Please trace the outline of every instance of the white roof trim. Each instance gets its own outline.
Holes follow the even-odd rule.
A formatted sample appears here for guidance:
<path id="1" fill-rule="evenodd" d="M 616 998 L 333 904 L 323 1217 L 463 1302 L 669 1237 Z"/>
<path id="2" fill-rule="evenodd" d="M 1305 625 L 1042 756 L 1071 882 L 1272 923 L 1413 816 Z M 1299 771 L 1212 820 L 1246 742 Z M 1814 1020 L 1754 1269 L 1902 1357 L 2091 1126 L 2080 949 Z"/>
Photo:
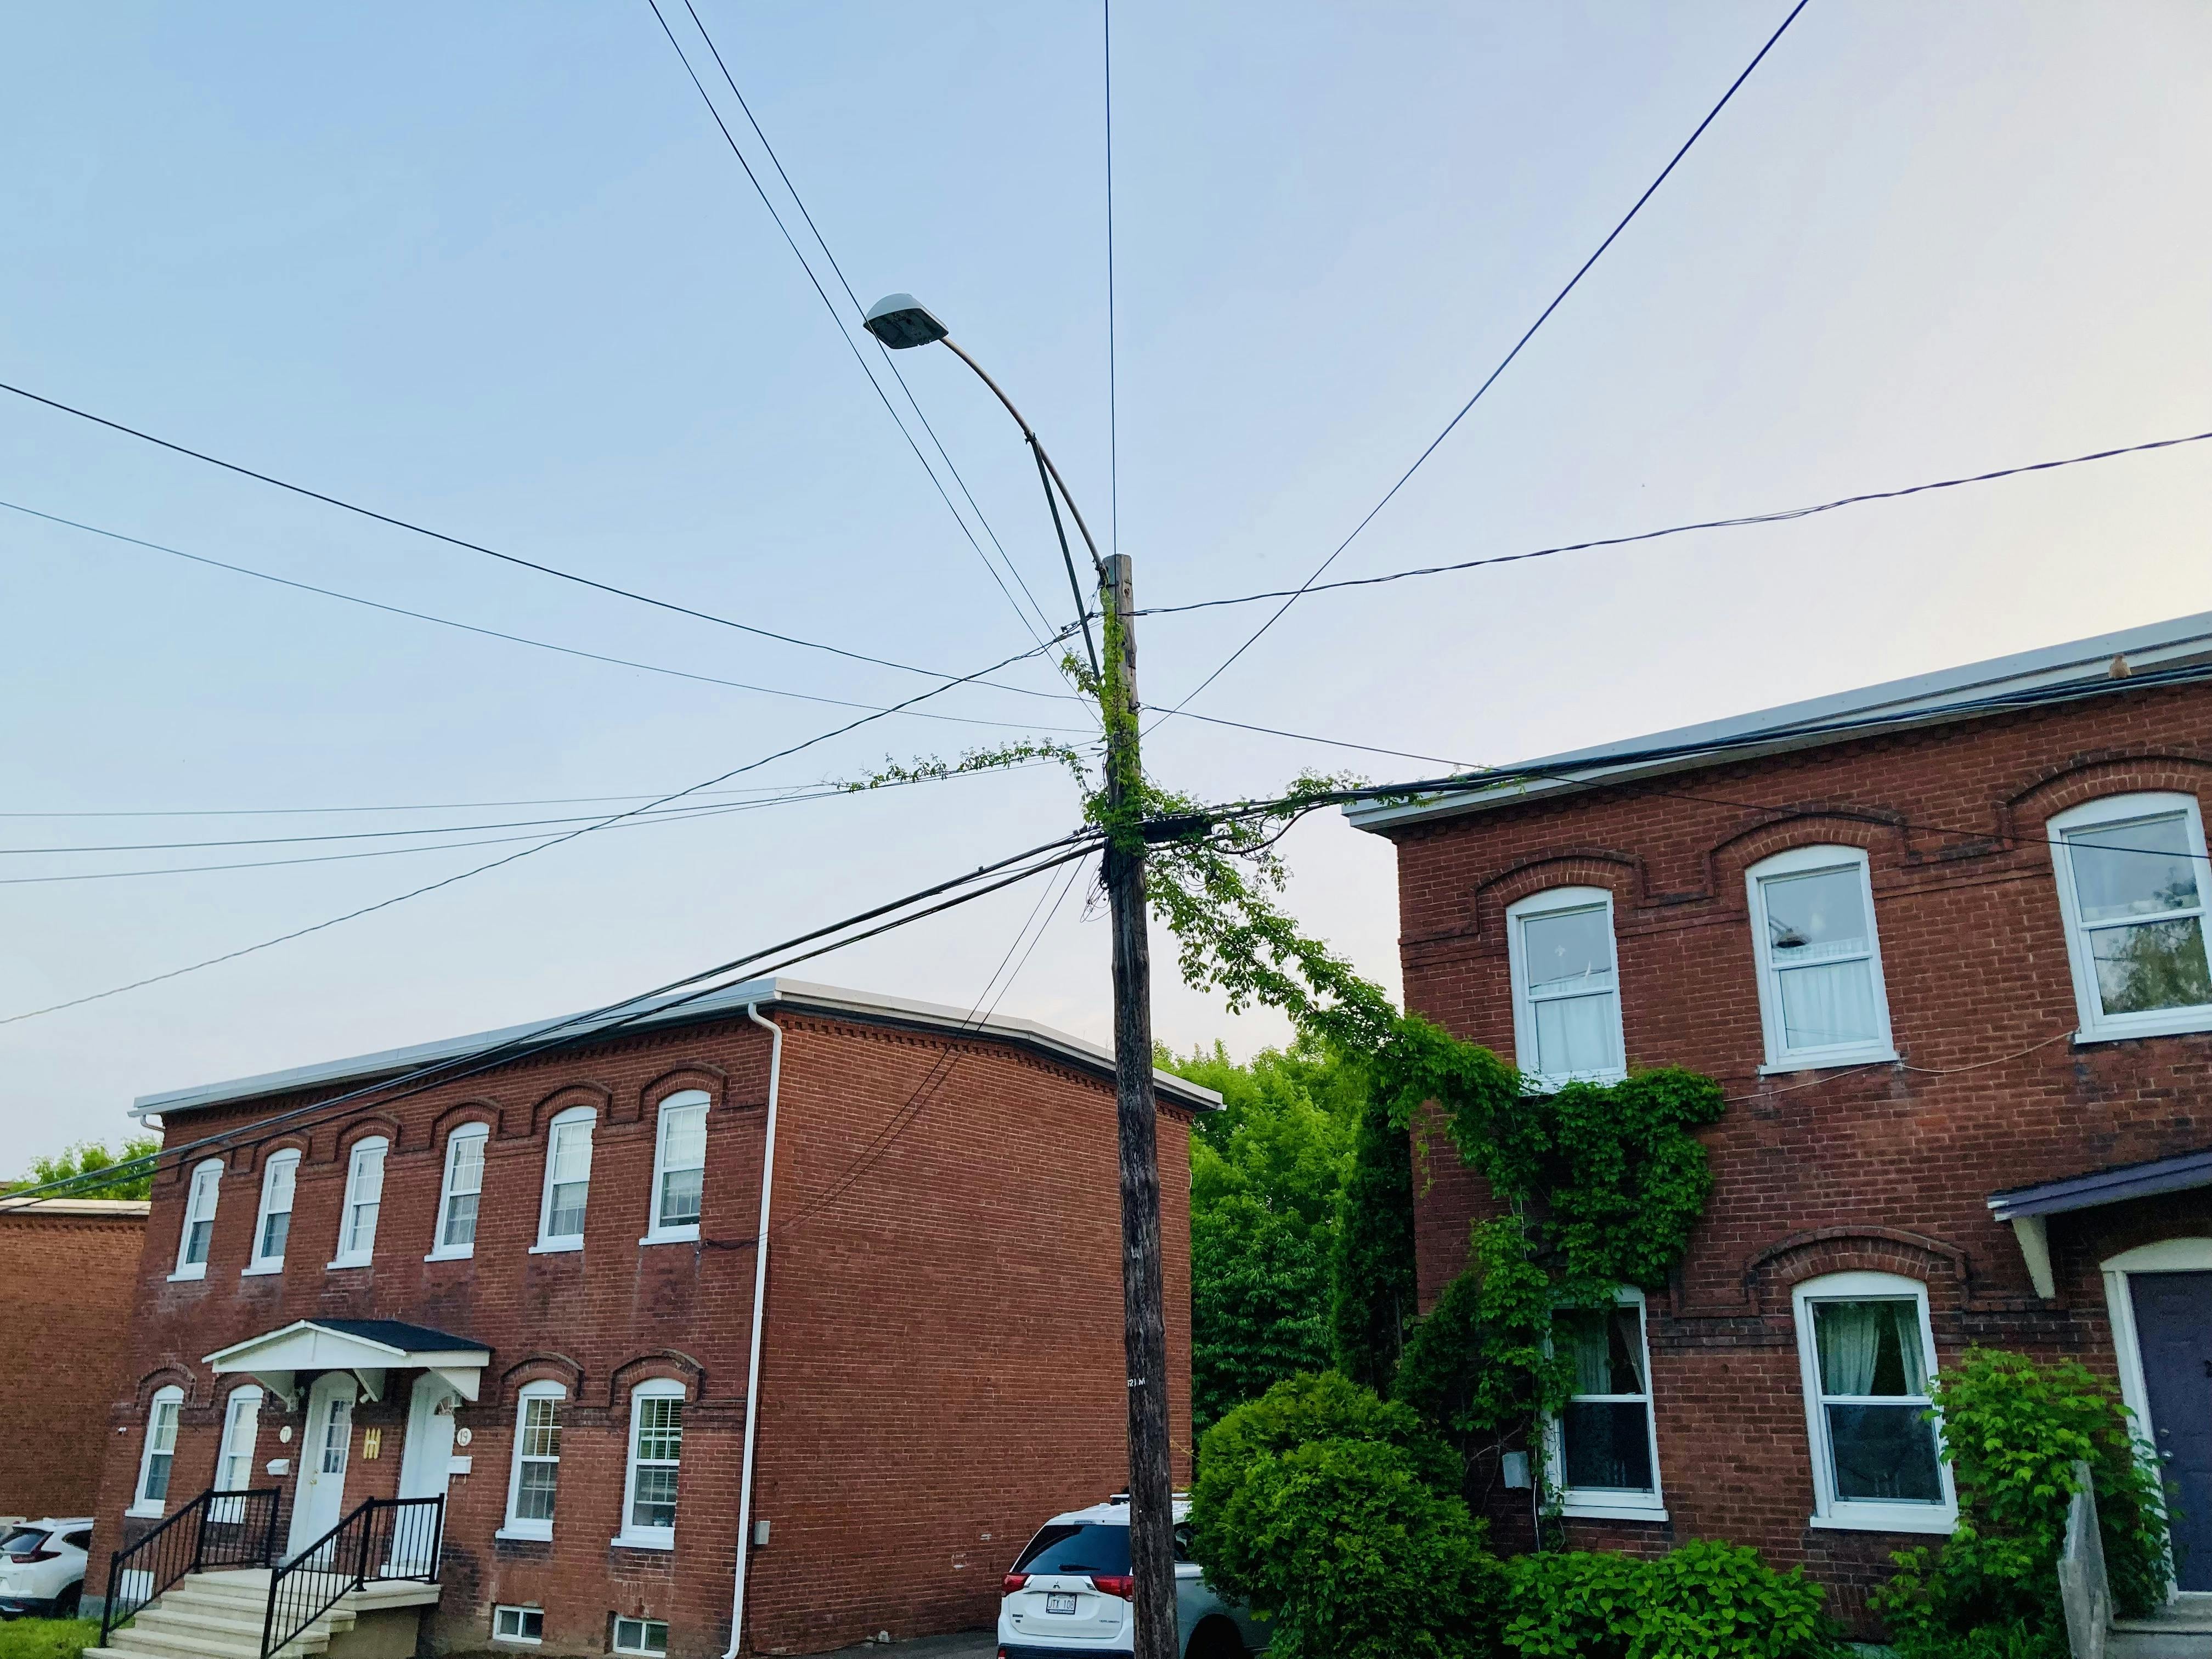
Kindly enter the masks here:
<path id="1" fill-rule="evenodd" d="M 490 1351 L 478 1346 L 411 1352 L 354 1334 L 334 1330 L 304 1318 L 288 1327 L 236 1343 L 203 1358 L 216 1374 L 246 1371 L 412 1368 L 481 1368 L 490 1362 Z"/>
<path id="2" fill-rule="evenodd" d="M 1556 754 L 1498 769 L 1565 769 L 1560 776 L 1502 781 L 1495 790 L 1430 797 L 1408 803 L 1353 802 L 1342 809 L 1354 826 L 1374 833 L 1420 821 L 1483 811 L 1565 791 L 1709 764 L 1720 751 L 1735 757 L 1811 747 L 1862 734 L 1850 730 L 1803 730 L 1874 719 L 1918 725 L 1972 716 L 1983 711 L 1964 705 L 2021 692 L 2090 686 L 2107 678 L 2114 658 L 2124 658 L 2133 672 L 2182 667 L 2200 660 L 2212 662 L 2212 611 L 2150 624 L 1633 738 Z M 1608 760 L 1658 748 L 1692 751 L 1658 760 Z M 2110 681 L 2114 691 L 2127 690 L 2127 679 Z M 1777 732 L 1771 742 L 1761 743 L 1761 732 Z"/>
<path id="3" fill-rule="evenodd" d="M 969 1010 L 774 976 L 744 982 L 700 997 L 674 996 L 626 1006 L 576 1027 L 578 1030 L 621 1024 L 624 1033 L 638 1032 L 734 1013 L 755 1003 L 1013 1041 L 1110 1077 L 1114 1061 L 1109 1048 L 1018 1017 L 995 1015 L 977 1020 Z M 575 1021 L 568 1016 L 199 1086 L 138 1097 L 130 1111 L 137 1118 L 329 1085 L 365 1082 L 464 1056 Z M 1218 1092 L 1156 1068 L 1153 1079 L 1159 1093 L 1189 1109 L 1214 1109 L 1222 1103 Z M 639 1008 L 655 1010 L 634 1018 Z"/>

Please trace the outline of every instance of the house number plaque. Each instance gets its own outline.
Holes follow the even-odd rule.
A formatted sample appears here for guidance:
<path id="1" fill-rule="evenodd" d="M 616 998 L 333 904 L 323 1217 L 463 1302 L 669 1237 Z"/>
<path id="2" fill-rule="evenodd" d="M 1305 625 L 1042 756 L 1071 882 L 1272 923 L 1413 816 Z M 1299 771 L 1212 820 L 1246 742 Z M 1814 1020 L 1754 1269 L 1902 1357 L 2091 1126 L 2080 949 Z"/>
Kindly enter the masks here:
<path id="1" fill-rule="evenodd" d="M 378 1427 L 369 1427 L 363 1431 L 362 1455 L 364 1461 L 373 1461 L 380 1458 L 382 1431 Z"/>

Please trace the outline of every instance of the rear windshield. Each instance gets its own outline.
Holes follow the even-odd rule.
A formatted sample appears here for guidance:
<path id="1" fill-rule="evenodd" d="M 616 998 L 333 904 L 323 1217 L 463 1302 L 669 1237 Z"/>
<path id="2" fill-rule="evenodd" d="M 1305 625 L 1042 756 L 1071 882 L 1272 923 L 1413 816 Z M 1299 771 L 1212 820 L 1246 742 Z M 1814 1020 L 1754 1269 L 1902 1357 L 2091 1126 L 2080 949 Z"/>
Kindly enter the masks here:
<path id="1" fill-rule="evenodd" d="M 22 1557 L 31 1555 L 40 1549 L 50 1535 L 46 1530 L 26 1527 L 18 1527 L 0 1540 L 0 1552 L 11 1556 Z"/>
<path id="2" fill-rule="evenodd" d="M 1125 1525 L 1074 1523 L 1047 1525 L 1032 1539 L 1015 1565 L 1013 1571 L 1040 1574 L 1065 1573 L 1126 1575 L 1130 1571 L 1129 1528 Z"/>

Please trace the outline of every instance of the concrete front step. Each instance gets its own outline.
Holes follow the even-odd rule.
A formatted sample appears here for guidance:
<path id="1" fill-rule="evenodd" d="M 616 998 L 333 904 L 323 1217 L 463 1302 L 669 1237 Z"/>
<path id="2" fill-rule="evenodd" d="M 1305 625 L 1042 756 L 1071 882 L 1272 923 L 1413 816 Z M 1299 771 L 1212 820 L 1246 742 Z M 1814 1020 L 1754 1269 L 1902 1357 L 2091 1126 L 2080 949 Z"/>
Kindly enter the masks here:
<path id="1" fill-rule="evenodd" d="M 2106 1649 L 2107 1659 L 2212 1659 L 2212 1595 L 2184 1594 L 2146 1620 L 2114 1620 Z"/>
<path id="2" fill-rule="evenodd" d="M 107 1648 L 86 1650 L 90 1659 L 259 1659 L 271 1576 L 265 1569 L 191 1575 L 138 1613 L 130 1625 L 111 1632 Z M 412 1630 L 420 1608 L 437 1603 L 440 1586 L 406 1580 L 374 1580 L 347 1594 L 286 1644 L 278 1659 L 315 1659 L 368 1638 L 379 1659 L 388 1647 L 413 1651 Z M 405 1630 L 392 1625 L 404 1620 Z"/>

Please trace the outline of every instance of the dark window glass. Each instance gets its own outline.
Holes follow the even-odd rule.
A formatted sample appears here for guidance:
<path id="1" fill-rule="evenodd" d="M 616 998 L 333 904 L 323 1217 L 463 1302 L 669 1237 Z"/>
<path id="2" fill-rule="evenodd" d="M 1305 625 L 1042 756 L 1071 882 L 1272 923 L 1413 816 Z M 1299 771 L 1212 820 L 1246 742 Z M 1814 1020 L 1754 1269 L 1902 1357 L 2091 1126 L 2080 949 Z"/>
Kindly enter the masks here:
<path id="1" fill-rule="evenodd" d="M 9 1534 L 4 1540 L 0 1540 L 0 1552 L 16 1557 L 26 1557 L 35 1553 L 42 1547 L 50 1535 L 46 1531 L 34 1528 L 19 1527 Z"/>
<path id="2" fill-rule="evenodd" d="M 1079 1523 L 1047 1526 L 1032 1540 L 1016 1563 L 1013 1571 L 1040 1574 L 1055 1573 L 1126 1575 L 1131 1571 L 1129 1531 L 1126 1525 Z"/>
<path id="3" fill-rule="evenodd" d="M 1942 1498 L 1934 1431 L 1921 1406 L 1827 1406 L 1838 1499 L 1937 1503 Z"/>
<path id="4" fill-rule="evenodd" d="M 1566 1483 L 1569 1488 L 1650 1492 L 1653 1486 L 1645 1406 L 1641 1403 L 1595 1403 L 1577 1401 L 1566 1406 L 1563 1416 Z"/>
<path id="5" fill-rule="evenodd" d="M 68 1546 L 82 1550 L 88 1550 L 91 1534 L 88 1529 L 69 1532 L 64 1535 L 63 1541 Z"/>

